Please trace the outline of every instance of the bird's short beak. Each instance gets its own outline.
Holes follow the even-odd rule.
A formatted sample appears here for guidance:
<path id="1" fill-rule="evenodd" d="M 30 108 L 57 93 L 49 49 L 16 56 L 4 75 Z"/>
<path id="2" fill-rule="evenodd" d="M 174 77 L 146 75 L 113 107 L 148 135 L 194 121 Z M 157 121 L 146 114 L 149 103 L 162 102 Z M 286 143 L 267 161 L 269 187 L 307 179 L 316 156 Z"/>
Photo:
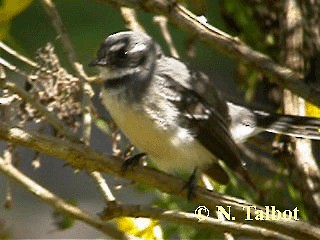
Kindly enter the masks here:
<path id="1" fill-rule="evenodd" d="M 104 59 L 96 59 L 92 61 L 87 65 L 90 67 L 99 66 L 103 66 L 107 65 L 107 61 L 106 58 L 102 58 Z"/>
<path id="2" fill-rule="evenodd" d="M 93 67 L 98 65 L 98 59 L 96 59 L 92 61 L 88 64 L 89 67 Z"/>

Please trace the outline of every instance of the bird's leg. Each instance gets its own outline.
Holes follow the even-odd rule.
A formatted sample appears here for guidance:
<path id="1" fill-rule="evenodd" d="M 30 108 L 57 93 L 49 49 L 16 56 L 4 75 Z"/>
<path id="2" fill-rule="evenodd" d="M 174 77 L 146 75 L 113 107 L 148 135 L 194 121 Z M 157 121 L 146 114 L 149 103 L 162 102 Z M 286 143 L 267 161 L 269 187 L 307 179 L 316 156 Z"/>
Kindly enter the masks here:
<path id="1" fill-rule="evenodd" d="M 194 191 L 196 187 L 197 183 L 197 166 L 193 171 L 187 182 L 185 183 L 182 189 L 182 192 L 185 188 L 186 189 L 188 190 L 188 200 L 191 200 L 194 196 L 195 195 Z"/>
<path id="2" fill-rule="evenodd" d="M 129 167 L 133 167 L 138 165 L 141 158 L 147 155 L 145 154 L 147 153 L 139 153 L 137 154 L 136 154 L 132 156 L 125 158 L 124 162 L 123 163 L 121 168 L 122 172 L 123 172 L 127 171 Z"/>

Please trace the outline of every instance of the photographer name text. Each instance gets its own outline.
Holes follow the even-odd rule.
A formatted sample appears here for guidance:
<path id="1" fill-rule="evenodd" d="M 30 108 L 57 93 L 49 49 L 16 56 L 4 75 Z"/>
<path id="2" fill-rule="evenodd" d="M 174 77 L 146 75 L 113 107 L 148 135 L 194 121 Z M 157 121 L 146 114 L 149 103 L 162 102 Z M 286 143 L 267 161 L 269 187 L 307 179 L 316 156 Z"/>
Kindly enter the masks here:
<path id="1" fill-rule="evenodd" d="M 253 220 L 257 221 L 274 220 L 279 221 L 288 220 L 292 220 L 299 221 L 298 213 L 299 211 L 297 207 L 292 210 L 286 210 L 282 211 L 278 210 L 275 206 L 267 206 L 263 209 L 257 207 L 252 205 L 243 206 L 245 221 L 253 221 Z M 224 220 L 235 221 L 236 217 L 232 215 L 232 210 L 231 206 L 216 206 L 216 214 L 220 220 Z M 199 217 L 199 221 L 205 217 L 209 217 L 209 210 L 204 206 L 200 206 L 194 211 Z M 239 213 L 236 215 L 239 216 Z"/>

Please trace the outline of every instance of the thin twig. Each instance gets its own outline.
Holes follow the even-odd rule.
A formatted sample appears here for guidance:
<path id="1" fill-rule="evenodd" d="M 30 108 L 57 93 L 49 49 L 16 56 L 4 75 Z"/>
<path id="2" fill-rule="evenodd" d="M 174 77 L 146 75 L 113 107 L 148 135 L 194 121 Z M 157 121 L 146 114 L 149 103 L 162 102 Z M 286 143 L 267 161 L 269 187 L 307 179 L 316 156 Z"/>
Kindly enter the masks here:
<path id="1" fill-rule="evenodd" d="M 74 49 L 67 32 L 66 28 L 63 23 L 59 14 L 59 13 L 54 4 L 51 0 L 40 0 L 46 12 L 50 18 L 55 29 L 59 35 L 61 41 L 64 48 L 67 53 L 68 59 L 76 74 L 78 78 L 79 77 L 83 92 L 82 104 L 83 120 L 83 140 L 86 145 L 89 145 L 91 136 L 92 123 L 91 104 L 90 96 L 92 95 L 92 91 L 91 87 L 86 80 L 88 78 L 84 72 L 82 66 L 79 62 Z M 106 182 L 100 173 L 95 172 L 90 174 L 97 183 L 106 200 L 114 201 L 115 200 Z"/>
<path id="2" fill-rule="evenodd" d="M 3 203 L 4 208 L 10 209 L 12 207 L 13 197 L 12 184 L 12 180 L 9 178 L 7 178 L 6 189 L 6 198 L 4 204 Z M 15 148 L 13 144 L 10 143 L 9 142 L 4 150 L 3 155 L 4 161 L 8 164 L 12 164 L 14 159 L 14 150 Z M 5 122 L 10 122 L 11 118 L 11 113 L 9 105 L 3 105 L 1 111 L 2 115 L 2 119 L 1 120 Z M 8 90 L 4 88 L 3 92 L 3 96 L 5 97 L 9 97 L 10 95 Z M 4 69 L 3 68 L 4 79 L 6 74 L 5 73 Z M 1 80 L 5 82 L 5 79 Z"/>
<path id="3" fill-rule="evenodd" d="M 118 239 L 122 239 L 126 238 L 125 234 L 124 234 L 108 224 L 102 221 L 96 217 L 89 214 L 77 207 L 66 202 L 34 181 L 29 178 L 17 169 L 10 163 L 6 163 L 4 159 L 0 158 L 0 171 L 12 179 L 16 181 L 25 187 L 29 191 L 39 198 L 47 203 L 57 210 L 69 215 L 74 218 L 78 220 L 82 221 L 102 232 L 110 236 Z"/>
<path id="4" fill-rule="evenodd" d="M 10 63 L 6 60 L 0 57 L 0 65 L 3 66 L 12 71 L 16 71 L 17 67 Z"/>
<path id="5" fill-rule="evenodd" d="M 25 77 L 29 76 L 28 75 L 26 72 L 20 69 L 6 60 L 0 57 L 0 65 L 7 68 L 8 69 L 21 75 Z"/>
<path id="6" fill-rule="evenodd" d="M 7 182 L 6 197 L 4 205 L 5 208 L 10 209 L 12 206 L 13 197 L 12 192 L 12 179 L 8 178 L 7 177 Z M 3 156 L 3 161 L 7 164 L 12 164 L 13 162 L 13 157 L 14 147 L 12 144 L 8 144 L 8 145 L 5 150 Z"/>
<path id="7" fill-rule="evenodd" d="M 0 42 L 0 48 L 2 49 L 11 55 L 24 62 L 29 65 L 33 67 L 38 67 L 38 64 L 30 59 L 24 56 L 13 49 L 11 48 L 7 45 L 1 41 Z"/>
<path id="8" fill-rule="evenodd" d="M 87 140 L 90 139 L 92 121 L 90 103 L 91 105 L 90 96 L 90 92 L 92 92 L 91 87 L 86 80 L 86 76 L 84 73 L 82 66 L 79 62 L 74 49 L 67 32 L 66 28 L 63 23 L 59 14 L 54 4 L 51 0 L 41 0 L 42 5 L 44 8 L 47 14 L 50 18 L 55 29 L 58 34 L 62 44 L 67 54 L 69 62 L 73 68 L 75 72 L 75 74 L 80 80 L 81 87 L 83 91 L 82 105 L 83 109 L 83 138 Z"/>
<path id="9" fill-rule="evenodd" d="M 5 70 L 3 66 L 0 64 L 0 79 L 1 81 L 5 80 L 6 76 Z M 1 61 L 1 57 L 0 59 Z"/>
<path id="10" fill-rule="evenodd" d="M 148 167 L 137 166 L 133 169 L 124 173 L 122 170 L 122 161 L 115 157 L 109 157 L 97 152 L 82 144 L 77 144 L 67 140 L 28 131 L 15 127 L 9 127 L 6 123 L 0 122 L 0 139 L 38 151 L 47 154 L 54 156 L 79 169 L 84 169 L 88 171 L 96 171 L 103 172 L 128 179 L 145 184 L 158 189 L 161 191 L 180 196 L 187 197 L 189 191 L 185 190 L 181 191 L 181 187 L 186 183 L 178 178 Z M 230 196 L 220 194 L 215 192 L 211 192 L 198 186 L 194 191 L 194 196 L 193 201 L 212 210 L 216 209 L 216 206 L 231 207 L 233 215 L 238 221 L 243 222 L 246 217 L 246 212 L 242 207 L 256 205 Z M 320 239 L 320 229 L 302 221 L 286 220 L 287 221 L 266 220 L 264 221 L 251 221 L 250 224 L 278 232 L 282 234 L 302 239 Z M 256 206 L 259 210 L 266 211 L 263 207 Z M 257 213 L 252 211 L 252 216 L 255 217 Z"/>
<path id="11" fill-rule="evenodd" d="M 73 46 L 70 40 L 66 31 L 66 27 L 65 27 L 57 10 L 54 4 L 51 0 L 42 0 L 40 1 L 45 10 L 47 14 L 50 18 L 54 27 L 57 32 L 65 50 L 69 61 L 72 67 L 74 68 L 75 72 L 78 72 L 77 68 L 74 63 L 78 62 Z"/>
<path id="12" fill-rule="evenodd" d="M 175 57 L 176 58 L 180 58 L 180 57 L 174 45 L 170 34 L 168 28 L 167 23 L 168 21 L 166 17 L 162 16 L 155 16 L 154 18 L 154 22 L 158 24 L 160 27 L 160 29 L 165 40 L 169 48 L 169 49 L 171 56 Z"/>
<path id="13" fill-rule="evenodd" d="M 91 87 L 87 81 L 85 81 L 89 79 L 83 70 L 82 66 L 79 62 L 74 49 L 67 32 L 66 28 L 63 23 L 61 18 L 54 4 L 51 0 L 40 0 L 46 12 L 50 18 L 54 27 L 56 31 L 59 35 L 64 48 L 67 53 L 68 59 L 70 63 L 74 69 L 77 76 L 80 79 L 81 87 L 83 91 L 82 105 L 83 115 L 83 140 L 86 145 L 89 145 L 90 143 L 92 128 L 92 122 L 91 101 L 90 97 L 92 96 L 93 92 Z M 106 201 L 110 202 L 115 203 L 115 198 L 112 194 L 105 180 L 99 172 L 95 171 L 93 172 L 89 172 L 90 176 L 94 179 L 102 193 Z"/>
<path id="14" fill-rule="evenodd" d="M 86 145 L 90 145 L 91 134 L 92 132 L 92 119 L 91 106 L 90 108 L 91 102 L 90 97 L 94 94 L 92 90 L 92 89 L 88 83 L 84 83 L 83 85 L 83 89 L 86 96 L 83 100 L 83 112 L 84 110 L 83 117 L 83 136 L 84 142 Z M 102 194 L 104 198 L 104 199 L 108 205 L 113 205 L 117 204 L 116 199 L 112 193 L 105 179 L 102 175 L 102 174 L 96 171 L 92 171 L 94 172 L 89 172 L 89 174 L 97 184 L 98 187 Z M 88 79 L 88 77 L 85 73 L 81 64 L 77 63 L 74 64 L 78 67 L 77 68 L 79 73 L 82 77 L 84 79 Z"/>
<path id="15" fill-rule="evenodd" d="M 7 181 L 6 184 L 6 198 L 4 204 L 3 203 L 4 208 L 8 209 L 12 208 L 13 204 L 13 194 L 12 179 L 8 177 L 6 180 Z"/>
<path id="16" fill-rule="evenodd" d="M 127 7 L 121 7 L 120 10 L 121 14 L 127 28 L 133 31 L 145 32 L 144 28 L 142 26 L 139 22 L 136 15 L 135 10 Z"/>
<path id="17" fill-rule="evenodd" d="M 68 127 L 53 114 L 47 110 L 48 109 L 36 100 L 32 98 L 28 92 L 27 92 L 22 88 L 16 84 L 12 82 L 6 81 L 0 81 L 0 87 L 3 88 L 7 89 L 16 94 L 22 99 L 26 102 L 31 104 L 41 115 L 45 117 L 50 124 L 58 131 L 58 133 L 74 141 L 79 141 L 79 138 L 70 131 Z"/>
<path id="18" fill-rule="evenodd" d="M 116 199 L 112 193 L 108 185 L 105 180 L 101 174 L 102 173 L 96 172 L 98 171 L 94 171 L 90 173 L 91 177 L 93 177 L 97 184 L 98 183 L 99 190 L 102 192 L 105 199 L 106 203 L 110 204 L 111 203 L 116 203 Z"/>

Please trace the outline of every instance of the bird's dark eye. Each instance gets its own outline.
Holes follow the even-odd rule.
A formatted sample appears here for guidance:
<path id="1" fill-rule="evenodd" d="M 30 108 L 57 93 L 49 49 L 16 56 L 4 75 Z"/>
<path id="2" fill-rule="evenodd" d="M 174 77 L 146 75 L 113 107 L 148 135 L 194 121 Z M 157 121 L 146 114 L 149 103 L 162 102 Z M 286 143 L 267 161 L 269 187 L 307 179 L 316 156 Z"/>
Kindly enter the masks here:
<path id="1" fill-rule="evenodd" d="M 114 60 L 123 60 L 127 58 L 127 44 L 124 42 L 119 42 L 121 43 L 113 44 L 109 49 L 109 53 L 108 53 L 110 57 Z"/>
<path id="2" fill-rule="evenodd" d="M 115 57 L 119 59 L 122 59 L 127 58 L 127 52 L 125 48 L 123 48 L 119 49 L 119 50 L 115 52 Z"/>

